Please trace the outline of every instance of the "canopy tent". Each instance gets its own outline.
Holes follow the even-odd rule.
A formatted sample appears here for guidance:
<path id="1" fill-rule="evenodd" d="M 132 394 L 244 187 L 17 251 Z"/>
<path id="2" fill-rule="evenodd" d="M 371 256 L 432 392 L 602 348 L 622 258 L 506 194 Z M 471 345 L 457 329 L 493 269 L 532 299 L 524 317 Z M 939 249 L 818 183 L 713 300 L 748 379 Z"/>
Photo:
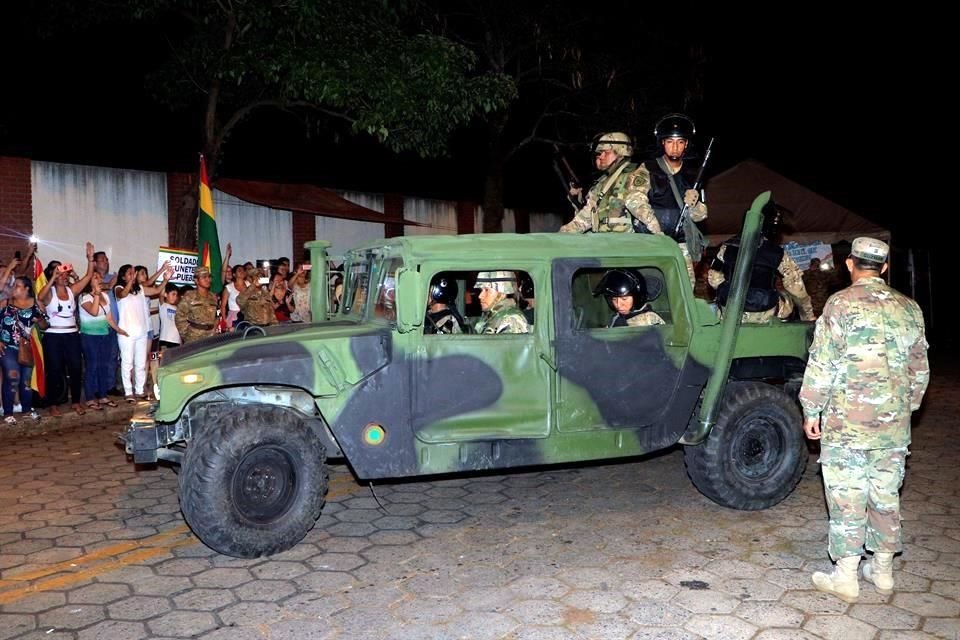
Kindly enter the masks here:
<path id="1" fill-rule="evenodd" d="M 388 223 L 418 226 L 426 226 L 421 223 L 386 213 L 379 212 L 348 201 L 333 191 L 308 184 L 290 184 L 248 180 L 222 178 L 217 180 L 215 185 L 217 189 L 245 201 L 280 210 L 288 210 L 322 216 L 377 223 Z"/>
<path id="2" fill-rule="evenodd" d="M 784 242 L 810 243 L 819 241 L 828 244 L 853 240 L 856 236 L 867 235 L 890 242 L 890 231 L 868 220 L 772 170 L 755 160 L 748 159 L 711 178 L 706 185 L 706 198 L 709 208 L 709 216 L 701 225 L 711 245 L 717 245 L 739 232 L 744 213 L 756 196 L 763 191 L 772 190 L 773 200 L 787 212 L 784 218 Z"/>

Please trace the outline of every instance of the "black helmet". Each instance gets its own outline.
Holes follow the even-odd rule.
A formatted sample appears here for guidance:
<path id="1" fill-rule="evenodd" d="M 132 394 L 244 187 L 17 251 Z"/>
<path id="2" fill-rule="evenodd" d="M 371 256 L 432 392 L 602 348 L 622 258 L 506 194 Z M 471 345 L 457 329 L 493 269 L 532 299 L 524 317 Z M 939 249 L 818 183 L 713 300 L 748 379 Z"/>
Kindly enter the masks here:
<path id="1" fill-rule="evenodd" d="M 653 132 L 658 141 L 661 141 L 668 138 L 682 138 L 688 140 L 696 133 L 696 128 L 692 120 L 683 114 L 675 113 L 664 116 L 656 125 Z"/>
<path id="2" fill-rule="evenodd" d="M 762 208 L 763 217 L 763 221 L 760 234 L 770 240 L 773 240 L 780 230 L 783 219 L 783 211 L 775 204 L 773 200 L 769 200 Z"/>
<path id="3" fill-rule="evenodd" d="M 632 271 L 626 270 L 611 270 L 606 273 L 593 291 L 594 296 L 604 295 L 611 309 L 615 310 L 612 302 L 613 298 L 629 295 L 633 297 L 633 310 L 640 309 L 647 301 L 647 289 L 645 279 Z"/>
<path id="4" fill-rule="evenodd" d="M 458 293 L 458 288 L 456 282 L 452 279 L 445 275 L 441 274 L 434 277 L 431 283 L 429 291 L 430 299 L 431 303 L 454 304 Z"/>

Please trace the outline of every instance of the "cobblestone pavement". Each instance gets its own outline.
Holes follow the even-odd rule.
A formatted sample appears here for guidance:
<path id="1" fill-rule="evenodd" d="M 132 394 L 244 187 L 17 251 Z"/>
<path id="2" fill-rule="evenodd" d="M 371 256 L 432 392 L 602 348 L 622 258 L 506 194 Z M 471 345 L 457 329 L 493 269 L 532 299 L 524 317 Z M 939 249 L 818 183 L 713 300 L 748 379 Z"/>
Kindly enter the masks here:
<path id="1" fill-rule="evenodd" d="M 697 493 L 685 476 L 679 450 L 632 463 L 378 485 L 375 491 L 384 508 L 341 466 L 333 469 L 329 502 L 317 527 L 294 549 L 268 559 L 240 560 L 217 555 L 191 536 L 179 513 L 174 469 L 166 467 L 135 469 L 113 440 L 125 415 L 112 414 L 112 422 L 72 424 L 58 431 L 6 432 L 0 441 L 0 638 L 133 640 L 142 638 L 439 640 L 446 639 L 647 639 L 800 640 L 804 639 L 881 640 L 960 639 L 960 446 L 955 426 L 960 409 L 960 374 L 936 375 L 918 424 L 904 492 L 905 552 L 896 561 L 897 591 L 886 597 L 864 584 L 859 603 L 851 605 L 812 590 L 809 573 L 830 566 L 825 551 L 826 514 L 814 455 L 798 490 L 778 507 L 759 513 L 722 509 Z"/>

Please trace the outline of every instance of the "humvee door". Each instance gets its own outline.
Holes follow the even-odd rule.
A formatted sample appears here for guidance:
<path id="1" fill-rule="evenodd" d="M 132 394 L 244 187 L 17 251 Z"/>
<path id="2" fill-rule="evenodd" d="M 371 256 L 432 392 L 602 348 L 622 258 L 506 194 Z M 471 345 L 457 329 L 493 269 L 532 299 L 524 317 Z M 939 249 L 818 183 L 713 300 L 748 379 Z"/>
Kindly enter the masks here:
<path id="1" fill-rule="evenodd" d="M 686 357 L 691 329 L 681 291 L 677 264 L 667 259 L 640 261 L 635 258 L 610 259 L 561 259 L 554 262 L 552 279 L 555 323 L 555 345 L 558 381 L 556 411 L 557 429 L 562 432 L 607 429 L 639 428 L 660 422 L 670 407 Z M 607 271 L 615 268 L 628 270 L 642 277 L 646 285 L 649 309 L 658 314 L 664 325 L 608 327 L 614 314 L 603 295 L 594 295 L 597 285 Z"/>

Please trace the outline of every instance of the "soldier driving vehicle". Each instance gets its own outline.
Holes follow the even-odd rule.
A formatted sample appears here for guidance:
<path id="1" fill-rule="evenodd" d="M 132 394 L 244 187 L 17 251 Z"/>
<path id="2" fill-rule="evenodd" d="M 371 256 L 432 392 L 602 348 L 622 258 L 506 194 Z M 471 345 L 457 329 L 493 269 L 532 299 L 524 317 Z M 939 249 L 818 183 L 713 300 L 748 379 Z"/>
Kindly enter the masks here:
<path id="1" fill-rule="evenodd" d="M 142 404 L 125 435 L 126 450 L 138 464 L 164 460 L 179 464 L 180 505 L 187 523 L 206 545 L 229 556 L 256 557 L 280 552 L 297 544 L 318 521 L 328 486 L 328 458 L 343 461 L 363 481 L 633 457 L 682 443 L 687 471 L 698 490 L 718 504 L 739 509 L 765 509 L 788 496 L 802 475 L 807 457 L 797 404 L 783 388 L 802 379 L 810 326 L 798 322 L 740 326 L 740 311 L 722 318 L 689 287 L 683 258 L 674 240 L 647 234 L 563 235 L 551 233 L 395 237 L 360 246 L 346 254 L 343 302 L 335 316 L 327 315 L 327 242 L 311 242 L 313 325 L 272 325 L 261 332 L 231 333 L 171 350 L 159 370 L 157 405 Z M 494 333 L 425 336 L 425 309 L 433 276 L 449 273 L 482 289 L 484 316 L 464 319 Z M 638 328 L 607 328 L 610 316 L 606 300 L 593 294 L 604 273 L 635 270 L 645 278 L 648 304 L 664 323 Z M 537 293 L 536 322 L 529 325 L 513 303 L 517 280 L 528 275 Z M 744 248 L 733 275 L 728 310 L 741 308 L 753 253 Z M 755 247 L 765 193 L 756 199 L 745 221 L 745 247 Z M 610 376 L 610 355 L 617 356 L 617 376 Z M 509 265 L 509 270 L 491 270 L 491 265 Z"/>
<path id="2" fill-rule="evenodd" d="M 465 323 L 456 306 L 458 287 L 455 280 L 446 274 L 439 274 L 433 278 L 430 286 L 424 328 L 424 333 L 441 334 L 458 334 L 464 332 Z"/>

